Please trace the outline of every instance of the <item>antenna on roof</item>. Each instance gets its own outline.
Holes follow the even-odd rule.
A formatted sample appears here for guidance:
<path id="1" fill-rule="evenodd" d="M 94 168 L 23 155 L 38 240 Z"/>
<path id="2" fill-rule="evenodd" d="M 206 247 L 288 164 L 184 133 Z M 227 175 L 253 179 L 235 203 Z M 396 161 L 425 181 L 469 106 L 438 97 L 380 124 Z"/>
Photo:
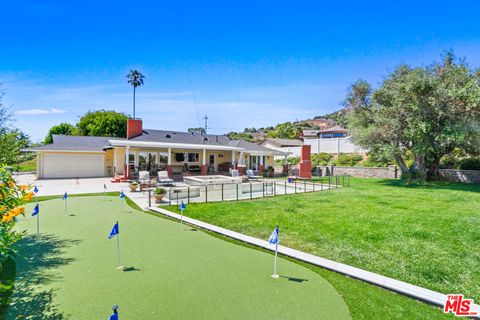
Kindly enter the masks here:
<path id="1" fill-rule="evenodd" d="M 204 130 L 205 134 L 207 134 L 207 130 L 208 128 L 207 124 L 208 118 L 206 114 L 203 119 L 204 119 L 205 124 L 204 126 Z"/>

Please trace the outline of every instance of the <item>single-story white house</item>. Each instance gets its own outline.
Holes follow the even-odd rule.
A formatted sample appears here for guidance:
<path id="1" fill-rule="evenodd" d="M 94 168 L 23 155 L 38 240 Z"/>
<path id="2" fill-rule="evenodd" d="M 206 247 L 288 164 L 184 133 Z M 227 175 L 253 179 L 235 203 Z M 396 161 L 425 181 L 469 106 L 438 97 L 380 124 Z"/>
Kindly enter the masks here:
<path id="1" fill-rule="evenodd" d="M 295 139 L 289 139 L 271 138 L 267 138 L 258 144 L 269 149 L 275 150 L 281 152 L 289 154 L 290 157 L 300 157 L 301 153 L 301 147 L 304 143 L 303 141 Z M 280 155 L 274 157 L 276 160 L 284 157 Z"/>
<path id="2" fill-rule="evenodd" d="M 266 167 L 274 165 L 274 156 L 281 156 L 286 157 L 288 153 L 281 151 L 270 149 L 260 145 L 242 140 L 230 140 L 226 135 L 213 135 L 163 130 L 143 129 L 142 120 L 138 119 L 129 119 L 127 125 L 127 138 L 78 136 L 53 135 L 53 143 L 24 150 L 37 153 L 37 179 L 92 177 L 111 177 L 120 175 L 126 178 L 134 178 L 137 173 L 144 170 L 154 172 L 164 170 L 168 171 L 170 176 L 188 174 L 204 174 L 222 172 L 228 172 L 230 168 L 237 168 L 241 173 L 248 169 L 262 172 Z"/>

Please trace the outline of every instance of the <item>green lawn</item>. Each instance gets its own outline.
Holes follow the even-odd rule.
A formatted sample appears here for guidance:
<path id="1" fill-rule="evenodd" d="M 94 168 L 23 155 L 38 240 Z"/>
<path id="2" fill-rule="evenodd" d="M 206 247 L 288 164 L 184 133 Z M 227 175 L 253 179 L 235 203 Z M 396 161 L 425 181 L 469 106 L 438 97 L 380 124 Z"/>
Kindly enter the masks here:
<path id="1" fill-rule="evenodd" d="M 73 197 L 69 198 L 69 216 L 64 216 L 63 200 L 53 199 L 41 202 L 41 236 L 35 236 L 36 219 L 29 216 L 20 219 L 17 225 L 18 229 L 26 229 L 28 234 L 20 243 L 17 259 L 15 285 L 5 319 L 19 319 L 20 314 L 29 319 L 106 319 L 112 304 L 120 305 L 121 319 L 341 319 L 350 319 L 350 313 L 343 298 L 324 276 L 319 272 L 285 259 L 279 258 L 280 279 L 272 279 L 273 256 L 269 253 L 239 245 L 191 228 L 187 226 L 182 230 L 179 223 L 137 211 L 129 207 L 126 213 L 120 214 L 120 200 L 116 197 Z M 129 271 L 116 270 L 116 239 L 108 240 L 107 236 L 116 219 L 120 221 L 122 261 Z M 2 279 L 14 276 L 11 271 L 2 273 Z M 33 206 L 30 202 L 26 212 L 30 212 Z"/>
<path id="2" fill-rule="evenodd" d="M 36 158 L 29 160 L 18 164 L 13 166 L 16 171 L 25 172 L 27 172 L 36 171 L 37 161 L 36 163 Z"/>
<path id="3" fill-rule="evenodd" d="M 276 224 L 280 226 L 282 244 L 291 247 L 444 293 L 461 293 L 480 302 L 480 253 L 477 249 L 480 245 L 480 186 L 448 183 L 441 183 L 412 187 L 404 186 L 400 181 L 371 179 L 352 179 L 350 187 L 314 193 L 281 196 L 251 201 L 198 204 L 189 205 L 185 214 L 191 217 L 253 236 L 266 239 Z"/>

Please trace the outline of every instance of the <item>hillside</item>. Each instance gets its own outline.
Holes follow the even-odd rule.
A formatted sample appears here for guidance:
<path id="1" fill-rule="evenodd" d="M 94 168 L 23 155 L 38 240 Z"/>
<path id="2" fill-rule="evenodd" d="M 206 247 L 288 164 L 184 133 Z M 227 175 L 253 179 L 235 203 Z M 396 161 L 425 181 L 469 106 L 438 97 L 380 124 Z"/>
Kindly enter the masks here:
<path id="1" fill-rule="evenodd" d="M 281 123 L 274 126 L 257 128 L 246 128 L 241 132 L 229 132 L 228 135 L 231 139 L 243 139 L 248 141 L 257 142 L 267 138 L 298 139 L 302 137 L 302 130 L 322 130 L 330 128 L 338 124 L 346 127 L 346 113 L 347 109 L 342 109 L 332 113 L 321 116 L 317 116 L 312 119 L 301 120 L 299 121 Z"/>

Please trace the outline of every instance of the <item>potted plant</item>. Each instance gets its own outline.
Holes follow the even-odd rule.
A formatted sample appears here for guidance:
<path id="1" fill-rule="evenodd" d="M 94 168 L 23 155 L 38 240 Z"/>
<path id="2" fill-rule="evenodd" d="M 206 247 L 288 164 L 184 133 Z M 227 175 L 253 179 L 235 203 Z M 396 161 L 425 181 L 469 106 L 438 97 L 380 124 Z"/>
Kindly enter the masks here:
<path id="1" fill-rule="evenodd" d="M 166 189 L 159 187 L 155 189 L 153 193 L 155 198 L 155 203 L 161 203 L 166 193 Z"/>
<path id="2" fill-rule="evenodd" d="M 136 191 L 139 184 L 136 182 L 131 182 L 129 185 L 131 192 L 135 192 Z"/>

